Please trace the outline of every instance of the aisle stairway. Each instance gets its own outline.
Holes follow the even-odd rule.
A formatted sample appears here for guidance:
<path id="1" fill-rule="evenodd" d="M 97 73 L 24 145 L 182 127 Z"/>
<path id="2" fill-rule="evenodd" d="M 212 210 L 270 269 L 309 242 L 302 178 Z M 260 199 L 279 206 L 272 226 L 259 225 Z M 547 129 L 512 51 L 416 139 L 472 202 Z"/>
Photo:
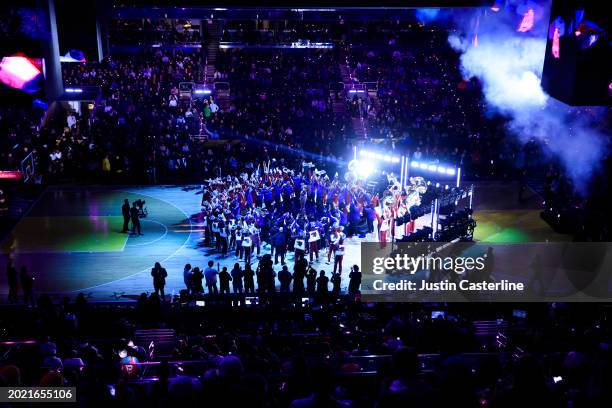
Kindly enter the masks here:
<path id="1" fill-rule="evenodd" d="M 206 83 L 213 83 L 214 81 L 215 65 L 216 59 L 220 44 L 221 30 L 219 26 L 219 22 L 215 20 L 208 22 L 207 29 L 208 34 L 207 47 L 207 57 L 205 73 L 205 79 Z"/>
<path id="2" fill-rule="evenodd" d="M 351 118 L 352 122 L 352 126 L 354 134 L 356 138 L 367 138 L 366 124 L 365 120 L 361 117 L 353 117 Z"/>

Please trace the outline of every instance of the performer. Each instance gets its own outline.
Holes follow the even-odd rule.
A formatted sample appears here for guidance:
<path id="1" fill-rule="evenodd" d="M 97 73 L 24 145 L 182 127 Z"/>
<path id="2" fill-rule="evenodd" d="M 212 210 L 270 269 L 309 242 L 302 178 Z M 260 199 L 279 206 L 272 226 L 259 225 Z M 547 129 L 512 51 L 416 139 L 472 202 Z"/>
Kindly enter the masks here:
<path id="1" fill-rule="evenodd" d="M 236 226 L 235 237 L 235 256 L 242 260 L 244 252 L 244 249 L 242 245 L 243 235 L 243 226 L 239 224 Z"/>
<path id="2" fill-rule="evenodd" d="M 339 246 L 344 240 L 345 236 L 343 232 L 344 228 L 345 227 L 339 226 L 335 228 L 332 226 L 333 230 L 329 238 L 329 249 L 327 252 L 327 263 L 329 264 L 331 260 L 332 254 L 335 258 L 335 253 Z"/>
<path id="3" fill-rule="evenodd" d="M 249 229 L 251 238 L 252 246 L 252 250 L 254 254 L 256 248 L 256 253 L 258 258 L 260 255 L 261 245 L 260 234 L 260 230 L 257 225 L 256 218 L 251 218 Z"/>
<path id="4" fill-rule="evenodd" d="M 228 229 L 223 220 L 221 220 L 218 225 L 219 229 L 219 237 L 221 244 L 220 243 L 221 251 L 222 255 L 225 256 L 227 255 L 228 247 Z"/>
<path id="5" fill-rule="evenodd" d="M 387 234 L 390 229 L 390 224 L 392 220 L 391 210 L 386 206 L 382 211 L 380 230 L 380 247 L 381 249 L 386 247 Z"/>
<path id="6" fill-rule="evenodd" d="M 241 242 L 243 253 L 244 251 L 244 256 L 245 264 L 250 264 L 251 259 L 252 247 L 252 241 L 250 229 L 248 227 L 244 227 L 242 231 L 242 244 Z"/>
<path id="7" fill-rule="evenodd" d="M 333 271 L 335 274 L 337 270 L 340 275 L 342 272 L 342 264 L 345 248 L 344 244 L 339 244 L 339 245 L 336 251 L 335 250 L 334 265 Z"/>
<path id="8" fill-rule="evenodd" d="M 305 257 L 306 249 L 306 243 L 305 234 L 303 231 L 302 233 L 298 233 L 298 235 L 296 239 L 295 240 L 294 247 L 295 251 L 294 255 L 296 261 L 301 258 Z"/>
<path id="9" fill-rule="evenodd" d="M 319 253 L 318 249 L 320 236 L 319 230 L 314 222 L 309 225 L 310 226 L 308 238 L 309 248 L 309 261 L 312 262 L 313 260 L 313 256 L 316 257 L 317 262 L 319 258 Z"/>
<path id="10" fill-rule="evenodd" d="M 278 264 L 279 256 L 282 265 L 285 265 L 285 253 L 286 249 L 285 234 L 282 227 L 280 227 L 277 233 L 274 234 L 271 239 L 271 245 L 275 252 L 274 261 L 275 264 Z"/>
<path id="11" fill-rule="evenodd" d="M 229 250 L 231 251 L 235 249 L 236 243 L 236 236 L 237 224 L 235 219 L 231 218 L 229 221 L 228 229 L 229 233 Z"/>
<path id="12" fill-rule="evenodd" d="M 213 235 L 215 239 L 215 248 L 217 252 L 221 252 L 222 247 L 221 249 L 222 244 L 220 235 L 220 231 L 219 222 L 218 218 L 213 216 L 212 226 L 211 228 Z"/>

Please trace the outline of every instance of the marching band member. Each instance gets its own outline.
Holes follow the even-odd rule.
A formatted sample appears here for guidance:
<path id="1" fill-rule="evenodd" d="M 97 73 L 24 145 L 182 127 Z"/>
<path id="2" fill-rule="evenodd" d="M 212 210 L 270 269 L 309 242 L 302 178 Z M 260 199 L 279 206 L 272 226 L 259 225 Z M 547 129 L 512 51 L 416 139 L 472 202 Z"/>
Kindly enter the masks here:
<path id="1" fill-rule="evenodd" d="M 319 247 L 320 233 L 316 225 L 313 221 L 310 225 L 308 236 L 309 250 L 309 259 L 311 263 L 313 260 L 313 256 L 315 256 L 318 262 L 319 256 Z"/>
<path id="2" fill-rule="evenodd" d="M 381 222 L 380 227 L 380 245 L 381 249 L 386 247 L 387 235 L 391 227 L 392 215 L 391 211 L 389 207 L 385 205 L 382 211 L 381 217 L 380 218 Z"/>
<path id="3" fill-rule="evenodd" d="M 250 222 L 249 230 L 251 235 L 252 249 L 254 254 L 256 248 L 256 252 L 258 258 L 260 255 L 261 246 L 260 231 L 257 224 L 257 218 L 252 218 Z"/>
<path id="4" fill-rule="evenodd" d="M 294 253 L 295 259 L 296 261 L 301 258 L 305 257 L 306 249 L 306 245 L 305 232 L 303 231 L 300 232 L 296 226 L 296 229 L 297 235 L 294 242 Z"/>
<path id="5" fill-rule="evenodd" d="M 339 244 L 338 247 L 335 252 L 334 259 L 334 264 L 333 273 L 335 274 L 337 270 L 340 275 L 342 272 L 342 264 L 345 248 L 344 244 L 342 239 L 342 243 Z"/>
<path id="6" fill-rule="evenodd" d="M 235 237 L 235 256 L 240 258 L 238 259 L 242 259 L 244 254 L 244 249 L 242 245 L 243 237 L 243 225 L 241 220 L 239 219 L 236 226 Z"/>
<path id="7" fill-rule="evenodd" d="M 212 223 L 211 226 L 212 236 L 214 237 L 215 241 L 215 248 L 217 252 L 221 252 L 221 242 L 220 235 L 219 222 L 216 216 L 213 215 L 211 219 Z"/>
<path id="8" fill-rule="evenodd" d="M 330 236 L 330 243 L 328 253 L 328 258 L 327 263 L 329 264 L 331 260 L 333 254 L 335 258 L 335 253 L 339 246 L 344 240 L 344 234 L 342 233 L 343 227 L 339 226 L 337 227 L 333 227 L 332 226 L 333 230 Z"/>
<path id="9" fill-rule="evenodd" d="M 221 252 L 223 256 L 227 256 L 228 246 L 228 228 L 223 219 L 221 219 L 218 226 L 219 228 L 219 235 Z"/>
<path id="10" fill-rule="evenodd" d="M 236 244 L 236 231 L 238 227 L 238 225 L 235 218 L 230 218 L 228 227 L 230 239 L 229 237 L 229 249 L 232 250 L 235 248 Z"/>
<path id="11" fill-rule="evenodd" d="M 244 256 L 245 264 L 250 264 L 251 259 L 252 247 L 252 241 L 250 228 L 246 224 L 242 231 L 242 240 L 241 245 Z"/>

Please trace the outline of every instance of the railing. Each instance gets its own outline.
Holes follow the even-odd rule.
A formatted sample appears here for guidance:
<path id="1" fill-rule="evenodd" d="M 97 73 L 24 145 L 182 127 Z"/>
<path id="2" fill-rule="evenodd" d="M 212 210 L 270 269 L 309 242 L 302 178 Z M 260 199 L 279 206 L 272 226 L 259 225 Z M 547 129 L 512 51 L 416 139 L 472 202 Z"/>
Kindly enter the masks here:
<path id="1" fill-rule="evenodd" d="M 369 92 L 371 91 L 376 92 L 378 91 L 378 83 L 376 82 L 364 82 L 363 84 L 366 90 Z"/>
<path id="2" fill-rule="evenodd" d="M 230 91 L 230 83 L 228 82 L 214 82 L 214 87 L 215 91 L 225 91 L 229 93 Z"/>
<path id="3" fill-rule="evenodd" d="M 34 176 L 35 170 L 35 160 L 33 151 L 22 160 L 20 165 L 24 183 L 27 182 Z"/>

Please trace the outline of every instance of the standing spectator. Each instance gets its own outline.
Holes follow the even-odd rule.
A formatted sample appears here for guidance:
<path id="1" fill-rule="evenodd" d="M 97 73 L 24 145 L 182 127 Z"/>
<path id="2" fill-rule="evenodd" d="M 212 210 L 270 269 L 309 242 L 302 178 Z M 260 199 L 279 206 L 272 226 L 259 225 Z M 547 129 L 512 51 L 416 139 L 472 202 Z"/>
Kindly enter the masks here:
<path id="1" fill-rule="evenodd" d="M 328 288 L 329 278 L 326 277 L 324 271 L 320 271 L 319 277 L 316 280 L 317 289 L 317 293 L 321 295 L 327 295 L 328 293 Z"/>
<path id="2" fill-rule="evenodd" d="M 360 288 L 362 276 L 361 271 L 360 273 L 359 268 L 357 265 L 353 265 L 353 266 L 349 275 L 349 283 L 348 290 L 349 294 L 354 294 L 358 293 Z"/>
<path id="3" fill-rule="evenodd" d="M 33 286 L 35 278 L 28 272 L 26 266 L 22 266 L 20 272 L 20 279 L 24 297 L 24 303 L 34 305 L 35 303 L 34 295 L 33 290 Z"/>
<path id="4" fill-rule="evenodd" d="M 283 293 L 289 293 L 290 289 L 290 284 L 293 278 L 286 265 L 283 265 L 282 270 L 278 273 L 278 278 L 280 282 L 280 292 Z"/>
<path id="5" fill-rule="evenodd" d="M 155 292 L 160 298 L 163 301 L 165 301 L 165 294 L 164 290 L 166 282 L 166 278 L 168 275 L 166 269 L 162 267 L 159 262 L 156 262 L 154 266 L 151 271 L 151 275 L 153 278 L 153 284 Z"/>
<path id="6" fill-rule="evenodd" d="M 241 268 L 240 267 L 239 263 L 235 263 L 233 268 L 231 272 L 230 271 L 233 288 L 234 293 L 238 293 L 242 294 L 243 292 L 243 274 L 244 274 Z"/>
<path id="7" fill-rule="evenodd" d="M 295 261 L 294 268 L 294 272 L 293 277 L 294 281 L 293 292 L 297 294 L 300 294 L 304 292 L 304 279 L 306 275 L 308 265 L 308 261 L 303 257 L 302 257 Z"/>
<path id="8" fill-rule="evenodd" d="M 192 293 L 193 288 L 193 284 L 192 280 L 193 274 L 192 266 L 188 263 L 189 264 L 186 264 L 184 268 L 183 275 L 184 283 L 188 293 Z"/>
<path id="9" fill-rule="evenodd" d="M 192 286 L 191 286 L 193 295 L 194 294 L 202 294 L 204 291 L 203 287 L 202 282 L 204 278 L 204 274 L 202 272 L 199 267 L 195 267 L 193 270 L 191 278 L 191 282 Z"/>
<path id="10" fill-rule="evenodd" d="M 17 302 L 18 298 L 18 274 L 17 270 L 14 266 L 12 260 L 9 260 L 7 264 L 7 281 L 9 289 L 8 296 L 8 302 L 10 303 Z"/>
<path id="11" fill-rule="evenodd" d="M 223 267 L 220 273 L 219 272 L 220 289 L 220 293 L 223 294 L 230 294 L 230 281 L 232 281 L 232 278 L 230 274 L 227 270 L 227 267 Z"/>
<path id="12" fill-rule="evenodd" d="M 129 226 L 130 216 L 130 207 L 128 199 L 125 199 L 123 204 L 122 206 L 123 226 L 122 233 L 127 233 L 129 229 L 128 226 Z"/>
<path id="13" fill-rule="evenodd" d="M 252 269 L 250 264 L 246 264 L 245 267 L 243 274 L 244 276 L 244 287 L 245 293 L 249 293 L 253 294 L 255 293 L 254 280 L 254 272 Z"/>
<path id="14" fill-rule="evenodd" d="M 210 294 L 218 294 L 217 282 L 217 278 L 219 271 L 213 268 L 214 262 L 209 260 L 208 266 L 204 271 L 204 275 L 209 295 Z"/>
<path id="15" fill-rule="evenodd" d="M 332 284 L 332 295 L 334 296 L 338 296 L 340 292 L 341 288 L 341 275 L 340 273 L 332 272 L 331 282 Z"/>
<path id="16" fill-rule="evenodd" d="M 107 155 L 105 155 L 102 161 L 102 167 L 103 181 L 108 182 L 110 178 L 111 170 L 111 165 L 108 153 Z"/>
<path id="17" fill-rule="evenodd" d="M 306 278 L 307 288 L 307 292 L 310 294 L 315 294 L 317 276 L 316 271 L 314 268 L 310 267 L 307 273 Z"/>

